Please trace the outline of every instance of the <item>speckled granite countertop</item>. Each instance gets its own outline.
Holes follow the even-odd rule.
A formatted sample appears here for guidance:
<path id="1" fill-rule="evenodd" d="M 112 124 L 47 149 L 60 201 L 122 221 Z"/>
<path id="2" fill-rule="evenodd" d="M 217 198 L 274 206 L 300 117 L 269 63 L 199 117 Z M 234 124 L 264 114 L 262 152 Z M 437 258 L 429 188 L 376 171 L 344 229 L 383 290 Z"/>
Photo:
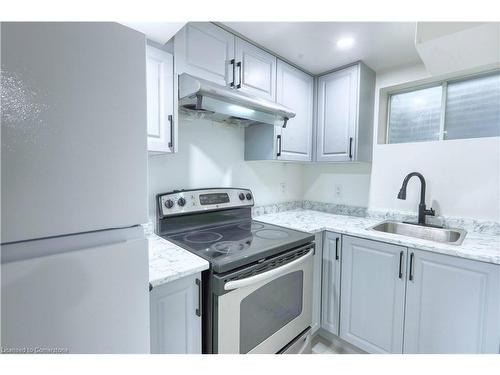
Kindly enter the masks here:
<path id="1" fill-rule="evenodd" d="M 149 244 L 149 282 L 154 287 L 169 282 L 200 272 L 209 268 L 209 263 L 205 260 L 178 246 L 152 233 L 146 233 Z"/>
<path id="2" fill-rule="evenodd" d="M 312 233 L 326 230 L 349 235 L 391 243 L 413 248 L 496 264 L 500 264 L 500 236 L 495 234 L 470 231 L 469 230 L 462 245 L 448 245 L 420 239 L 368 230 L 365 229 L 382 221 L 381 219 L 365 218 L 333 214 L 309 210 L 298 209 L 290 211 L 255 216 L 253 220 L 256 220 Z"/>

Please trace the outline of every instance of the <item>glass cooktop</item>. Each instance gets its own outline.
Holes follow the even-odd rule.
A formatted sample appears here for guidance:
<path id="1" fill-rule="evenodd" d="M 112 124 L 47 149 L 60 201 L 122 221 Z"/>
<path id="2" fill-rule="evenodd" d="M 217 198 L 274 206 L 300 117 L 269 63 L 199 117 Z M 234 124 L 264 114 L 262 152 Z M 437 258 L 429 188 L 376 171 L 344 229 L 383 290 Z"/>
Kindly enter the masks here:
<path id="1" fill-rule="evenodd" d="M 314 240 L 314 235 L 278 226 L 251 220 L 244 220 L 238 222 L 217 226 L 213 226 L 199 230 L 193 230 L 164 237 L 210 262 L 212 270 L 216 273 L 223 273 L 252 263 L 259 260 L 310 242 Z"/>

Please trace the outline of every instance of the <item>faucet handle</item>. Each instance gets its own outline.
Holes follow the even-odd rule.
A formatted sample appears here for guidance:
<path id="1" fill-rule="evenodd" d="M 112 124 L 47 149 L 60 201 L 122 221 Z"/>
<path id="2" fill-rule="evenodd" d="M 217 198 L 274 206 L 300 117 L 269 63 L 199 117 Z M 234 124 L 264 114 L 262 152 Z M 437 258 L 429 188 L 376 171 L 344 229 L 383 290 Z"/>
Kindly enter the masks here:
<path id="1" fill-rule="evenodd" d="M 435 216 L 435 210 L 431 208 L 425 210 L 425 214 L 431 216 Z"/>

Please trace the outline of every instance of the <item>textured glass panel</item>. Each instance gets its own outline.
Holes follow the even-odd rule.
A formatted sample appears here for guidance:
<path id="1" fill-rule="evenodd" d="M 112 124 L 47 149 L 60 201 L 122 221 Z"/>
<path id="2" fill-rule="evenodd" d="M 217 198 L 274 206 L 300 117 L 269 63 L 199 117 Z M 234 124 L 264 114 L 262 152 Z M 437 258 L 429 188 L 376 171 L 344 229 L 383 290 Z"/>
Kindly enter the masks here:
<path id="1" fill-rule="evenodd" d="M 448 84 L 446 105 L 445 126 L 445 130 L 444 139 L 456 139 L 481 137 L 500 136 L 500 74 L 496 74 L 457 82 L 452 82 Z"/>
<path id="2" fill-rule="evenodd" d="M 441 104 L 442 86 L 438 86 L 405 93 L 391 95 L 390 100 L 390 107 L 388 137 L 388 143 L 398 143 L 424 141 L 439 140 L 441 109 Z"/>
<path id="3" fill-rule="evenodd" d="M 287 274 L 266 284 L 243 299 L 240 305 L 240 353 L 244 354 L 247 353 L 301 314 L 302 310 L 303 282 L 303 271 L 295 271 L 295 272 Z"/>

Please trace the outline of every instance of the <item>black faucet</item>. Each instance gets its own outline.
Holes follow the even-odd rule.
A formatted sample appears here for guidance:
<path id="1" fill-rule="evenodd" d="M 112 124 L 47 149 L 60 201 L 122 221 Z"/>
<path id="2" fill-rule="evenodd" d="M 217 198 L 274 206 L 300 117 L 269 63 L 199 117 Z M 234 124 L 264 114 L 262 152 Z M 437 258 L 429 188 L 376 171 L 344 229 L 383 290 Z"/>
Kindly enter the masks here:
<path id="1" fill-rule="evenodd" d="M 406 193 L 408 181 L 414 176 L 419 177 L 421 184 L 421 190 L 419 207 L 418 214 L 418 224 L 426 226 L 426 215 L 435 216 L 435 211 L 431 208 L 427 210 L 425 203 L 425 197 L 426 183 L 423 175 L 417 172 L 412 172 L 407 175 L 404 179 L 402 186 L 398 194 L 397 198 L 404 200 L 406 199 Z"/>

